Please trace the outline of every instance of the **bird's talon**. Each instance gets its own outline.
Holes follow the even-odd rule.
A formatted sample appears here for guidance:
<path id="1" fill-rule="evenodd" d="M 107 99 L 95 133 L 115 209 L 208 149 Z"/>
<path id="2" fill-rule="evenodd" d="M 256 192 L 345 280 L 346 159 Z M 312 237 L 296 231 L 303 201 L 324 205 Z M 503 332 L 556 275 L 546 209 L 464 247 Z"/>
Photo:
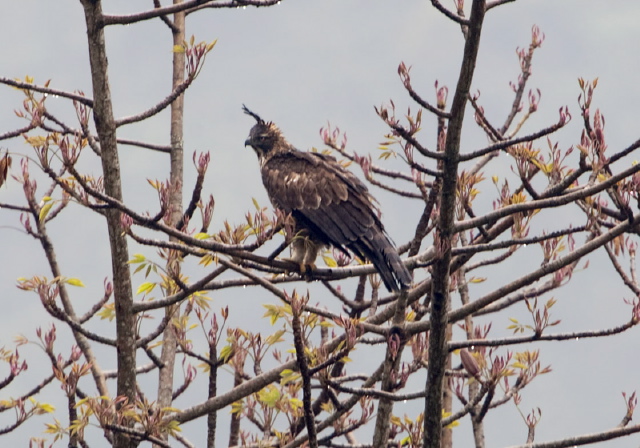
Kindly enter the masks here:
<path id="1" fill-rule="evenodd" d="M 301 264 L 300 267 L 300 275 L 306 280 L 304 281 L 311 282 L 313 279 L 313 274 L 316 269 L 316 265 L 313 263 L 309 264 Z"/>
<path id="2" fill-rule="evenodd" d="M 316 265 L 313 263 L 309 264 L 301 263 L 300 266 L 300 273 L 304 275 L 310 274 L 317 269 Z"/>

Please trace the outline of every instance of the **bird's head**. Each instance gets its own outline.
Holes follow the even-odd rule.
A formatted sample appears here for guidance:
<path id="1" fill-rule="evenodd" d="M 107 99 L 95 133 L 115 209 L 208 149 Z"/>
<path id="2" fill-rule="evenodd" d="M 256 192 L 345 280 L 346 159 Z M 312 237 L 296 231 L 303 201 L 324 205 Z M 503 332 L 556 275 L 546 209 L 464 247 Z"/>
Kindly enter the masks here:
<path id="1" fill-rule="evenodd" d="M 251 111 L 243 104 L 243 111 L 254 118 L 257 122 L 251 129 L 248 137 L 245 141 L 245 146 L 251 146 L 257 154 L 259 158 L 263 159 L 269 155 L 288 146 L 277 126 L 271 122 L 266 122 L 259 116 L 255 113 Z"/>

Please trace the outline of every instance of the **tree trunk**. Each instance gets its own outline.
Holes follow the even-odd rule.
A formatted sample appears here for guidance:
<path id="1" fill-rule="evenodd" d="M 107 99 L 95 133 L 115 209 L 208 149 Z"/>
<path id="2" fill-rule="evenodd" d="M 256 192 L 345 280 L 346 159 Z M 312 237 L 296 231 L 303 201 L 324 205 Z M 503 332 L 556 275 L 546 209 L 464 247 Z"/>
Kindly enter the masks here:
<path id="1" fill-rule="evenodd" d="M 93 116 L 100 144 L 105 194 L 118 201 L 123 201 L 119 161 L 116 138 L 116 128 L 113 114 L 108 76 L 108 65 L 103 27 L 101 0 L 81 0 L 85 13 L 93 91 Z M 130 272 L 128 263 L 129 257 L 127 241 L 120 224 L 120 211 L 113 209 L 105 210 L 110 244 L 114 291 L 117 344 L 117 395 L 126 397 L 132 404 L 136 398 L 136 352 L 135 317 L 132 311 L 133 301 Z M 114 448 L 126 448 L 133 446 L 128 436 L 116 433 L 114 440 Z"/>

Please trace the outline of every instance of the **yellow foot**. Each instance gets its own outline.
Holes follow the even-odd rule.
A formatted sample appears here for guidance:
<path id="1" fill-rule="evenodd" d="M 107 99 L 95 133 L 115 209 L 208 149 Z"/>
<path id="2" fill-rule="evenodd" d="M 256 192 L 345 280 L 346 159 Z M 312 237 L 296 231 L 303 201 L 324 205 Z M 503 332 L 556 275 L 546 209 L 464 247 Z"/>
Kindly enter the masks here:
<path id="1" fill-rule="evenodd" d="M 298 273 L 305 278 L 306 281 L 311 281 L 313 272 L 316 268 L 315 263 L 307 264 L 301 262 L 292 258 L 282 258 L 282 260 L 290 262 L 295 263 L 298 268 Z"/>

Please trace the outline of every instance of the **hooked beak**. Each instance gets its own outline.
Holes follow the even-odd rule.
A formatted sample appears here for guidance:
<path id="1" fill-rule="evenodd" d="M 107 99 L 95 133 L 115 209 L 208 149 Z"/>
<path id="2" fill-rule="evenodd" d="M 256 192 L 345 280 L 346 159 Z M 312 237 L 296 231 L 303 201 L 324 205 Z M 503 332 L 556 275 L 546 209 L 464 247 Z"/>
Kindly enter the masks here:
<path id="1" fill-rule="evenodd" d="M 251 139 L 249 138 L 245 140 L 244 145 L 245 147 L 251 145 Z"/>

